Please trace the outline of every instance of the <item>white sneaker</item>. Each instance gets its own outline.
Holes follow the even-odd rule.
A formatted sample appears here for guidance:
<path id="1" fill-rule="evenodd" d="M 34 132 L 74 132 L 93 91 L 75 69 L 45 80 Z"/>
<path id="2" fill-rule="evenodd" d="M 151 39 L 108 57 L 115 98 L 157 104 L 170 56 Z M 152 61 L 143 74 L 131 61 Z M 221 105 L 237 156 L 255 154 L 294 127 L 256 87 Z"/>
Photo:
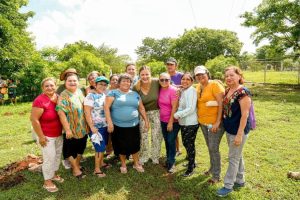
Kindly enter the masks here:
<path id="1" fill-rule="evenodd" d="M 176 172 L 176 170 L 175 163 L 168 171 L 168 173 L 172 174 Z"/>
<path id="2" fill-rule="evenodd" d="M 62 160 L 62 165 L 63 165 L 65 169 L 70 169 L 71 167 L 71 165 L 69 161 L 67 160 Z"/>

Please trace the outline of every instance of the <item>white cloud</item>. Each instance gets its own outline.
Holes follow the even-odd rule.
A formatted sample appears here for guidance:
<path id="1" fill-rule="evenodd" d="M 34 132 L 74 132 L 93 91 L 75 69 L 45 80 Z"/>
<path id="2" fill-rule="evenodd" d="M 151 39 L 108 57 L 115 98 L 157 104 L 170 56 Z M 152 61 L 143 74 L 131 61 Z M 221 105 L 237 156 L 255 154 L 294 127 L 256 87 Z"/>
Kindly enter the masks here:
<path id="1" fill-rule="evenodd" d="M 33 33 L 36 38 L 36 42 L 39 48 L 48 45 L 61 47 L 66 43 L 70 43 L 80 40 L 84 40 L 98 46 L 103 43 L 119 49 L 120 54 L 128 54 L 135 59 L 134 49 L 141 44 L 142 39 L 147 36 L 156 38 L 169 37 L 176 37 L 184 32 L 184 29 L 190 29 L 196 26 L 220 29 L 228 29 L 237 32 L 240 39 L 245 45 L 244 50 L 254 51 L 254 48 L 249 37 L 251 29 L 247 29 L 240 26 L 241 20 L 238 16 L 246 10 L 252 10 L 254 6 L 258 5 L 259 0 L 247 1 L 240 1 L 230 0 L 226 1 L 214 0 L 207 1 L 199 0 L 184 0 L 178 1 L 166 0 L 162 1 L 156 0 L 149 1 L 141 0 L 53 0 L 57 2 L 57 7 L 39 14 L 39 9 L 35 10 L 37 17 L 32 20 L 28 30 Z M 194 11 L 193 15 L 192 7 Z"/>

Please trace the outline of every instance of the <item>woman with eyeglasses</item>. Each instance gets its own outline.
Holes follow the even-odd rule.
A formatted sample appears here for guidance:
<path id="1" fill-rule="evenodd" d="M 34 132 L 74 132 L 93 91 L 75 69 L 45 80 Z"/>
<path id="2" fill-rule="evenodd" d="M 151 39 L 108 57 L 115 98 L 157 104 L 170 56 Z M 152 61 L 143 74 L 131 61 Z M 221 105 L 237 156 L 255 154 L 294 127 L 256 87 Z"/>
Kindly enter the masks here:
<path id="1" fill-rule="evenodd" d="M 200 127 L 202 131 L 208 148 L 210 160 L 210 169 L 203 174 L 208 175 L 212 175 L 212 178 L 207 181 L 211 184 L 214 184 L 220 181 L 221 165 L 221 158 L 220 154 L 219 147 L 222 137 L 224 133 L 224 129 L 221 122 L 222 118 L 222 101 L 224 94 L 224 88 L 220 81 L 216 80 L 210 80 L 210 74 L 206 67 L 202 66 L 197 66 L 194 70 L 194 72 L 196 79 L 199 83 L 196 88 L 198 96 L 197 105 L 198 122 L 200 123 Z"/>
<path id="2" fill-rule="evenodd" d="M 172 174 L 176 171 L 175 165 L 176 147 L 176 138 L 178 134 L 180 127 L 178 121 L 173 118 L 178 106 L 177 88 L 171 85 L 170 80 L 170 75 L 167 73 L 162 73 L 159 77 L 159 81 L 161 88 L 159 94 L 158 104 L 160 109 L 160 118 L 162 131 L 165 143 L 167 160 L 166 165 L 168 172 Z"/>
<path id="3" fill-rule="evenodd" d="M 186 171 L 183 175 L 185 177 L 192 175 L 195 167 L 195 141 L 197 133 L 199 126 L 197 118 L 197 111 L 196 107 L 197 103 L 197 93 L 193 85 L 193 76 L 188 72 L 184 73 L 181 79 L 181 84 L 182 90 L 179 102 L 179 106 L 177 111 L 174 115 L 174 118 L 178 120 L 181 127 L 181 132 L 183 144 L 187 151 L 188 167 Z"/>
<path id="4" fill-rule="evenodd" d="M 95 150 L 95 166 L 94 173 L 96 176 L 101 178 L 106 176 L 104 172 L 100 168 L 103 163 L 103 154 L 105 150 L 108 141 L 107 140 L 108 138 L 107 125 L 104 112 L 104 103 L 106 95 L 105 94 L 106 89 L 109 82 L 107 78 L 103 76 L 98 76 L 95 80 L 95 93 L 90 93 L 85 97 L 84 102 L 84 110 L 87 123 L 90 128 L 89 136 L 90 136 L 93 145 Z"/>

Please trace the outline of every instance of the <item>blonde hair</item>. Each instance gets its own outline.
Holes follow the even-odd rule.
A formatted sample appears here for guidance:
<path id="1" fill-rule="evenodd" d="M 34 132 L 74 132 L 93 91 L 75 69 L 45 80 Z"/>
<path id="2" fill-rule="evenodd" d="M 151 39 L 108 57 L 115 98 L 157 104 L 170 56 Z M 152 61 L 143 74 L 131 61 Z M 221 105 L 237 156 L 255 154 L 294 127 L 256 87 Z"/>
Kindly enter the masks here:
<path id="1" fill-rule="evenodd" d="M 56 86 L 56 79 L 52 77 L 46 77 L 48 78 L 44 78 L 41 82 L 41 87 L 43 87 L 45 83 L 45 82 L 50 81 L 52 81 Z"/>
<path id="2" fill-rule="evenodd" d="M 238 75 L 242 78 L 239 80 L 239 84 L 243 84 L 244 82 L 244 78 L 242 70 L 238 67 L 236 66 L 231 65 L 227 67 L 224 72 L 226 73 L 227 71 L 232 70 Z"/>

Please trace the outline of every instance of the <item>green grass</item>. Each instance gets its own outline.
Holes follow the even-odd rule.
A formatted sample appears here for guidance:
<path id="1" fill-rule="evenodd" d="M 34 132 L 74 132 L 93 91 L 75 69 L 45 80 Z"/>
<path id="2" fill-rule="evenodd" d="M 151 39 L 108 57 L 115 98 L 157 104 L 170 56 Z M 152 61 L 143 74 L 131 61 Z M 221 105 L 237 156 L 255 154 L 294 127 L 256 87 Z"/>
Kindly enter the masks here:
<path id="1" fill-rule="evenodd" d="M 265 83 L 269 83 L 276 84 L 280 83 L 281 84 L 298 84 L 298 72 L 296 71 L 267 71 L 266 74 L 266 79 Z M 264 71 L 250 72 L 252 71 L 244 71 L 244 75 L 247 82 L 248 81 L 258 83 L 264 83 Z"/>
<path id="2" fill-rule="evenodd" d="M 250 88 L 254 94 L 255 107 L 257 118 L 257 130 L 251 132 L 244 149 L 244 154 L 246 170 L 246 187 L 224 199 L 300 199 L 300 181 L 295 181 L 287 178 L 286 174 L 289 170 L 294 171 L 300 171 L 300 161 L 299 157 L 300 147 L 300 90 L 281 86 L 265 86 L 257 85 Z M 88 177 L 81 182 L 72 177 L 70 172 L 61 168 L 59 172 L 65 179 L 65 183 L 58 185 L 60 191 L 54 194 L 50 194 L 43 190 L 42 185 L 43 179 L 41 174 L 26 171 L 22 172 L 26 180 L 21 184 L 6 190 L 1 190 L 0 199 L 102 199 L 111 199 L 115 200 L 122 199 L 218 199 L 215 195 L 217 188 L 222 187 L 222 182 L 212 187 L 206 183 L 208 177 L 201 175 L 209 166 L 208 152 L 201 132 L 198 133 L 196 146 L 198 166 L 194 175 L 188 178 L 181 177 L 185 170 L 183 166 L 185 154 L 177 158 L 177 172 L 173 175 L 166 175 L 165 170 L 162 166 L 155 166 L 150 163 L 145 164 L 145 174 L 138 174 L 129 165 L 129 173 L 124 175 L 119 173 L 119 164 L 106 171 L 107 177 L 100 179 L 92 175 L 93 167 L 93 151 L 89 142 L 86 152 L 87 161 L 83 164 L 88 170 Z M 30 153 L 40 154 L 39 150 L 31 138 L 29 118 L 31 103 L 22 103 L 15 106 L 10 105 L 0 107 L 0 118 L 1 122 L 0 131 L 0 167 L 21 159 Z M 228 163 L 227 155 L 228 151 L 225 136 L 221 142 L 222 165 L 222 177 L 224 177 Z M 162 153 L 165 154 L 164 147 Z"/>

